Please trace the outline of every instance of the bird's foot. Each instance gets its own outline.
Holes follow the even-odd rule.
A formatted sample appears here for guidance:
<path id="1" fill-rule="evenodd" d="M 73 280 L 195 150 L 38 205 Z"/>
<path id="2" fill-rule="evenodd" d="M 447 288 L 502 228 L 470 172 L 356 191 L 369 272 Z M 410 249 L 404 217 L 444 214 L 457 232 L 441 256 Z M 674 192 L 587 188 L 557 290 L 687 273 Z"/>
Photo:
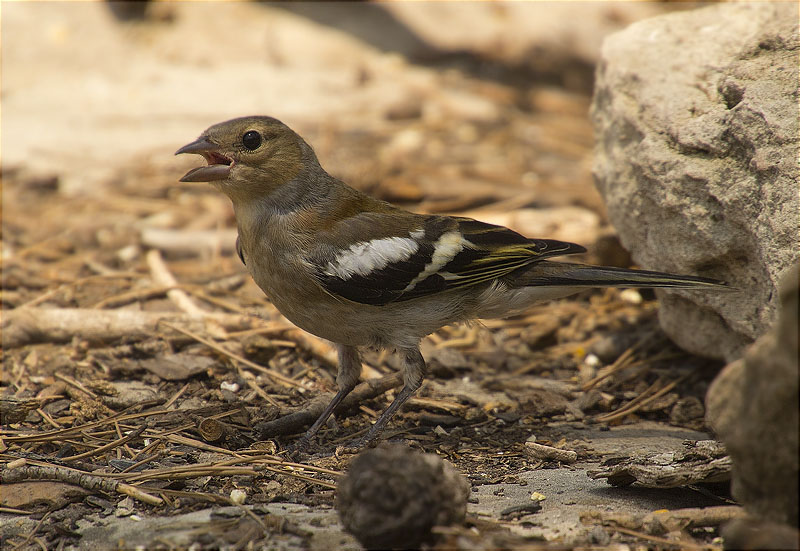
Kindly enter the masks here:
<path id="1" fill-rule="evenodd" d="M 309 454 L 309 450 L 311 446 L 311 439 L 304 436 L 288 447 L 286 457 L 296 462 L 306 458 Z"/>

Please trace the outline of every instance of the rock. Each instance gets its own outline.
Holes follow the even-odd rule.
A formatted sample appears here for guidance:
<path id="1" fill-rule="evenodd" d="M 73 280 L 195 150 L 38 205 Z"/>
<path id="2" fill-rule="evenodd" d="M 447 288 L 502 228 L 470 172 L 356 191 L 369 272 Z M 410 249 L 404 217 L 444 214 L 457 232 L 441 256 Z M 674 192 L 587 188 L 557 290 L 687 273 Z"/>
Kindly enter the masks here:
<path id="1" fill-rule="evenodd" d="M 346 476 L 337 487 L 336 506 L 343 524 L 367 549 L 396 549 L 417 548 L 423 543 L 431 543 L 435 537 L 430 530 L 435 526 L 445 526 L 463 522 L 470 489 L 469 483 L 452 465 L 433 454 L 423 454 L 400 445 L 386 445 L 361 453 L 351 462 Z"/>
<path id="2" fill-rule="evenodd" d="M 279 349 L 272 340 L 263 335 L 253 334 L 242 338 L 241 342 L 242 350 L 247 358 L 263 365 L 268 365 L 270 360 L 278 353 Z"/>
<path id="3" fill-rule="evenodd" d="M 639 22 L 605 40 L 591 110 L 597 138 L 594 172 L 597 185 L 607 204 L 609 217 L 638 264 L 649 269 L 717 277 L 743 290 L 738 293 L 661 293 L 660 321 L 666 332 L 682 347 L 692 352 L 733 361 L 774 322 L 778 280 L 798 257 L 797 84 L 798 35 L 795 4 L 788 3 L 721 4 L 702 9 L 665 15 Z"/>
<path id="4" fill-rule="evenodd" d="M 141 367 L 165 380 L 175 381 L 179 381 L 187 379 L 197 374 L 205 372 L 216 363 L 212 358 L 181 352 L 183 353 L 171 354 L 156 358 L 149 358 L 139 361 Z"/>
<path id="5" fill-rule="evenodd" d="M 138 381 L 117 381 L 112 383 L 114 394 L 102 396 L 102 400 L 105 405 L 112 408 L 122 410 L 140 404 L 159 399 L 165 399 L 154 386 Z"/>
<path id="6" fill-rule="evenodd" d="M 696 397 L 692 396 L 688 396 L 680 399 L 672 406 L 670 413 L 670 423 L 674 425 L 690 428 L 697 430 L 701 430 L 703 426 L 703 419 L 705 412 L 702 402 Z"/>
<path id="7" fill-rule="evenodd" d="M 736 519 L 728 523 L 723 527 L 722 534 L 724 541 L 724 550 L 763 550 L 767 549 L 784 550 L 795 550 L 800 549 L 800 532 L 796 529 L 780 524 L 749 518 L 745 519 Z"/>
<path id="8" fill-rule="evenodd" d="M 781 306 L 777 325 L 748 349 L 743 359 L 728 365 L 711 385 L 706 398 L 707 422 L 723 440 L 733 460 L 733 495 L 753 514 L 769 522 L 781 522 L 798 527 L 798 433 L 800 429 L 798 386 L 798 266 L 794 267 L 784 280 L 779 297 Z"/>
<path id="9" fill-rule="evenodd" d="M 563 413 L 567 408 L 568 403 L 565 397 L 547 390 L 543 390 L 526 388 L 522 391 L 518 392 L 509 389 L 507 393 L 520 401 L 519 412 L 524 415 L 530 415 L 536 417 L 549 417 Z"/>
<path id="10" fill-rule="evenodd" d="M 0 506 L 18 509 L 26 509 L 30 511 L 53 511 L 61 509 L 74 502 L 82 501 L 90 492 L 80 487 L 70 484 L 59 482 L 39 480 L 30 480 L 22 482 L 3 484 L 3 491 L 0 497 Z"/>
<path id="11" fill-rule="evenodd" d="M 723 445 L 713 440 L 691 441 L 686 440 L 683 444 L 684 449 L 669 452 L 641 453 L 625 451 L 622 455 L 607 457 L 598 468 L 588 470 L 587 475 L 593 479 L 606 478 L 608 483 L 615 486 L 627 486 L 635 483 L 639 486 L 653 488 L 672 488 L 703 483 L 716 483 L 730 480 L 731 462 Z"/>

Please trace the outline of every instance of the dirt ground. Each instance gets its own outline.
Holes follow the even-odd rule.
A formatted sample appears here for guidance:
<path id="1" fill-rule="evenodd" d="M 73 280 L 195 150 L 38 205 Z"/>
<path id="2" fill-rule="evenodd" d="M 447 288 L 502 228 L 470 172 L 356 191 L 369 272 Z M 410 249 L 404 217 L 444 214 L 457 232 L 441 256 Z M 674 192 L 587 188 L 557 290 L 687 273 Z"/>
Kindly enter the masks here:
<path id="1" fill-rule="evenodd" d="M 197 161 L 171 156 L 209 125 L 238 115 L 269 114 L 285 120 L 313 145 L 327 171 L 376 196 L 417 211 L 463 214 L 510 226 L 527 235 L 580 242 L 590 250 L 581 260 L 626 266 L 631 262 L 610 229 L 591 179 L 592 134 L 588 116 L 593 65 L 603 35 L 666 7 L 603 3 L 589 6 L 477 4 L 455 16 L 458 24 L 433 32 L 431 18 L 449 16 L 444 6 L 425 4 L 323 6 L 156 2 L 140 20 L 102 3 L 2 4 L 3 333 L 0 534 L 7 549 L 187 548 L 268 549 L 360 548 L 354 537 L 343 531 L 334 508 L 335 488 L 353 456 L 336 450 L 366 430 L 399 389 L 392 353 L 371 351 L 364 356 L 364 400 L 323 430 L 311 455 L 293 463 L 284 453 L 304 428 L 285 435 L 266 435 L 263 426 L 335 391 L 335 355 L 330 345 L 291 326 L 253 283 L 233 251 L 234 221 L 228 201 L 206 185 L 176 182 Z M 391 423 L 385 438 L 447 459 L 471 483 L 466 525 L 441 530 L 440 548 L 514 548 L 719 549 L 719 524 L 738 511 L 729 499 L 724 452 L 708 449 L 702 397 L 721 363 L 689 355 L 672 344 L 658 327 L 656 294 L 606 289 L 535 307 L 520 317 L 441 329 L 424 341 L 423 352 L 432 372 L 424 386 Z M 610 472 L 630 459 L 648 468 Z M 586 19 L 577 30 L 565 24 L 577 11 Z M 653 464 L 671 471 L 653 475 Z"/>

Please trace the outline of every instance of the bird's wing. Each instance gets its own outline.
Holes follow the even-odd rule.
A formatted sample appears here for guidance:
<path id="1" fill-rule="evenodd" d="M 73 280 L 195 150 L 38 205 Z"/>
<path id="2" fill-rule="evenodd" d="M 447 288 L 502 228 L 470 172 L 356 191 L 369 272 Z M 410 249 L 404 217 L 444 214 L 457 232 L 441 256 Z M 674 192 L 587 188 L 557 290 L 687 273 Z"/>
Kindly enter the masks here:
<path id="1" fill-rule="evenodd" d="M 418 298 L 433 294 L 488 282 L 502 277 L 521 267 L 550 256 L 585 252 L 584 248 L 575 244 L 552 240 L 527 238 L 507 228 L 459 217 L 413 215 L 403 218 L 394 213 L 365 213 L 343 221 L 348 235 L 357 235 L 358 239 L 337 240 L 337 227 L 320 235 L 320 241 L 306 260 L 310 263 L 320 284 L 332 295 L 363 304 L 378 305 Z"/>

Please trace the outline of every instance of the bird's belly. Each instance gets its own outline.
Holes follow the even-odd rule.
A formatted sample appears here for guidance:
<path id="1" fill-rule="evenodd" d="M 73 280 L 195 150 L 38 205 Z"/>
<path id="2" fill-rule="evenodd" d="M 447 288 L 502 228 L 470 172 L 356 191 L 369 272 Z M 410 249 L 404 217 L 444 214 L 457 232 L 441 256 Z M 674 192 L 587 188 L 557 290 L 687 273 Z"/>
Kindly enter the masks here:
<path id="1" fill-rule="evenodd" d="M 485 318 L 502 318 L 511 316 L 522 312 L 534 304 L 560 298 L 566 297 L 581 291 L 582 287 L 554 286 L 532 286 L 509 289 L 505 287 L 490 286 L 482 294 L 478 302 L 480 306 L 475 313 L 476 317 Z"/>
<path id="2" fill-rule="evenodd" d="M 298 275 L 294 278 L 271 278 L 256 281 L 279 311 L 291 322 L 307 332 L 336 343 L 354 346 L 369 346 L 383 348 L 404 348 L 416 346 L 420 339 L 445 325 L 464 318 L 463 309 L 451 301 L 430 300 L 401 302 L 378 306 L 357 303 L 329 295 L 313 280 L 309 281 Z"/>
<path id="3" fill-rule="evenodd" d="M 280 313 L 295 325 L 304 330 L 319 337 L 336 343 L 357 346 L 371 345 L 375 337 L 374 333 L 381 333 L 380 327 L 375 327 L 368 331 L 364 330 L 365 324 L 364 320 L 369 317 L 368 313 L 361 312 L 347 301 L 340 301 L 325 293 L 315 281 L 309 281 L 298 273 L 290 276 L 271 274 L 257 278 L 252 274 L 256 282 Z"/>

